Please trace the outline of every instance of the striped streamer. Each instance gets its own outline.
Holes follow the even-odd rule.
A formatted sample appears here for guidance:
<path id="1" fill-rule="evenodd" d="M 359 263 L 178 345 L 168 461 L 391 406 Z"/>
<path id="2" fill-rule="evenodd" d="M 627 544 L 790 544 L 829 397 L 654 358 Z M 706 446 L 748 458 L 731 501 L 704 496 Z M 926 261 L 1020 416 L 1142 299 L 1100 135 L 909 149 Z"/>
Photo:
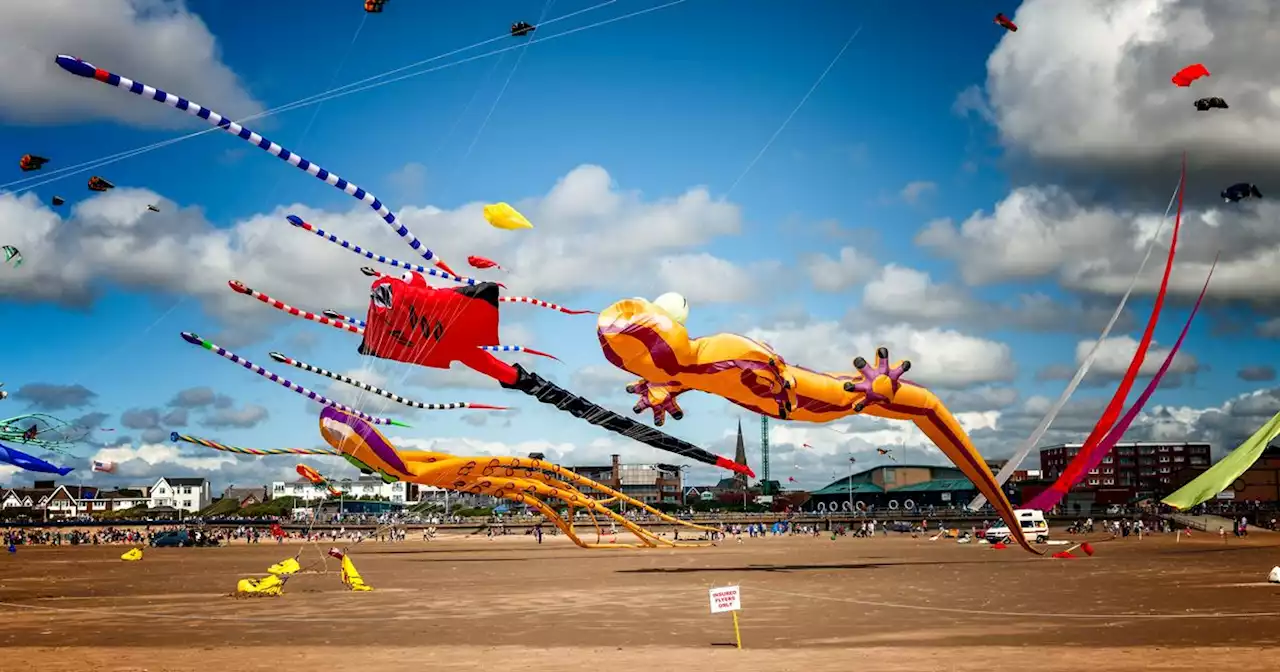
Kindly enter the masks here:
<path id="1" fill-rule="evenodd" d="M 176 443 L 183 442 L 231 453 L 258 456 L 287 455 L 342 455 L 339 451 L 328 449 L 255 449 L 230 446 L 206 439 L 180 434 L 174 431 L 170 436 L 171 441 Z"/>
<path id="2" fill-rule="evenodd" d="M 557 304 L 532 297 L 524 296 L 501 296 L 497 299 L 501 302 L 524 303 L 553 310 L 572 315 L 595 314 L 595 311 L 570 309 Z M 361 271 L 367 276 L 376 278 L 387 277 L 387 275 L 369 267 L 362 267 Z M 335 311 L 325 311 L 326 316 Z M 500 283 L 495 283 L 502 287 L 506 287 Z M 400 279 L 405 279 L 402 275 Z"/>
<path id="3" fill-rule="evenodd" d="M 60 67 L 72 74 L 101 82 L 162 103 L 186 112 L 246 141 L 355 198 L 372 208 L 406 243 L 426 260 L 447 273 L 456 275 L 449 266 L 416 238 L 379 199 L 367 191 L 272 141 L 208 108 L 178 96 L 126 78 L 72 56 L 58 55 L 54 60 Z"/>
<path id="4" fill-rule="evenodd" d="M 558 361 L 560 361 L 558 358 L 551 354 L 529 348 L 524 346 L 512 345 L 487 345 L 483 346 L 477 346 L 481 349 L 491 352 L 523 352 L 527 354 L 545 357 Z"/>
<path id="5" fill-rule="evenodd" d="M 323 315 L 317 315 L 309 311 L 305 311 L 278 300 L 266 294 L 248 287 L 238 280 L 232 280 L 227 283 L 233 291 L 249 296 L 291 315 L 363 336 L 363 323 L 358 326 L 343 320 Z"/>
<path id="6" fill-rule="evenodd" d="M 291 214 L 285 217 L 293 226 L 312 233 L 326 240 L 374 261 L 392 266 L 414 271 L 468 285 L 475 285 L 482 281 L 467 277 L 457 275 L 388 257 L 366 250 L 359 245 L 334 235 Z"/>
<path id="7" fill-rule="evenodd" d="M 366 327 L 366 322 L 357 318 L 350 317 L 336 311 L 328 309 L 321 312 L 326 317 L 330 319 L 345 322 L 360 328 Z"/>
<path id="8" fill-rule="evenodd" d="M 225 349 L 190 332 L 181 332 L 182 338 L 191 344 L 200 346 L 221 356 L 259 375 L 325 406 L 329 406 L 361 418 L 370 423 L 382 425 L 409 426 L 392 419 L 372 416 L 330 399 L 311 390 L 281 377 Z"/>
<path id="9" fill-rule="evenodd" d="M 425 410 L 459 410 L 463 409 L 486 410 L 508 410 L 504 407 L 470 402 L 462 402 L 438 404 L 434 403 L 427 403 L 411 400 L 375 386 L 370 385 L 354 378 L 318 367 L 303 361 L 294 359 L 278 352 L 271 352 L 270 355 L 275 361 L 290 365 L 300 369 L 342 382 L 413 408 Z"/>

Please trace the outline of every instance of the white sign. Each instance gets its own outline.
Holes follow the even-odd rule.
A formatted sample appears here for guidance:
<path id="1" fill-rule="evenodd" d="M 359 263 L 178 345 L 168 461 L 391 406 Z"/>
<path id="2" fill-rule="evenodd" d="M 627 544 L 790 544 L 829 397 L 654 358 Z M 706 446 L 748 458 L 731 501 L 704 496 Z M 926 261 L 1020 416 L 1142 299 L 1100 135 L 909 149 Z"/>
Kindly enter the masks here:
<path id="1" fill-rule="evenodd" d="M 741 610 L 741 598 L 739 586 L 726 586 L 728 587 L 712 588 L 709 591 L 711 614 L 736 611 Z"/>
<path id="2" fill-rule="evenodd" d="M 951 492 L 942 492 L 941 495 L 941 501 L 946 502 L 951 502 Z"/>
<path id="3" fill-rule="evenodd" d="M 1215 497 L 1219 500 L 1235 500 L 1235 492 L 1231 490 L 1226 490 L 1218 493 Z"/>
<path id="4" fill-rule="evenodd" d="M 755 498 L 755 502 L 759 504 L 771 504 L 773 501 L 773 496 L 769 495 L 760 495 Z"/>

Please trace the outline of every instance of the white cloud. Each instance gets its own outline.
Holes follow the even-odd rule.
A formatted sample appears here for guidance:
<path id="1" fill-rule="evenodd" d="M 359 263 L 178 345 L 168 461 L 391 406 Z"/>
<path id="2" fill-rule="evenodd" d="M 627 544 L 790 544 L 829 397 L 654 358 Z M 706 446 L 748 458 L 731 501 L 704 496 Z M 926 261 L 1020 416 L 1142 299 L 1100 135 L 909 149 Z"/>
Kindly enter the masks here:
<path id="1" fill-rule="evenodd" d="M 836 259 L 824 254 L 813 255 L 804 261 L 804 268 L 815 288 L 825 292 L 839 292 L 863 283 L 875 275 L 878 265 L 874 259 L 857 248 L 851 246 L 841 247 Z"/>
<path id="2" fill-rule="evenodd" d="M 881 346 L 888 346 L 892 360 L 909 359 L 913 362 L 910 378 L 927 384 L 956 388 L 982 383 L 1012 381 L 1016 371 L 1010 348 L 1005 344 L 944 329 L 914 329 L 905 325 L 895 325 L 864 332 L 848 332 L 837 323 L 827 321 L 797 325 L 786 323 L 767 329 L 752 329 L 747 336 L 770 344 L 790 362 L 818 370 L 835 371 L 851 371 L 853 359 L 859 355 L 873 360 L 876 349 Z"/>
<path id="3" fill-rule="evenodd" d="M 237 459 L 231 454 L 207 451 L 199 456 L 183 454 L 176 444 L 168 443 L 146 444 L 136 447 L 120 446 L 102 449 L 92 456 L 91 460 L 115 462 L 117 466 L 116 475 L 122 477 L 150 477 L 153 473 L 157 479 L 165 474 L 155 471 L 159 469 L 178 467 L 199 471 L 215 470 L 227 465 L 236 463 Z"/>
<path id="4" fill-rule="evenodd" d="M 1274 39 L 1280 20 L 1270 0 L 1236 0 L 1227 4 L 1192 0 L 1131 0 L 1120 4 L 1106 0 L 1026 0 L 1013 19 L 1027 31 L 1005 35 L 988 60 L 987 92 L 992 113 L 1005 144 L 1042 162 L 1095 166 L 1176 165 L 1178 154 L 1187 149 L 1200 170 L 1265 168 L 1280 158 L 1280 100 L 1272 66 L 1280 57 L 1280 40 Z M 1172 86 L 1171 75 L 1193 62 L 1203 62 L 1213 74 L 1194 83 L 1189 89 Z M 1223 96 L 1231 106 L 1230 111 L 1197 112 L 1191 103 L 1203 96 Z"/>
<path id="5" fill-rule="evenodd" d="M 918 203 L 923 199 L 936 193 L 937 189 L 937 184 L 929 181 L 914 181 L 905 185 L 899 193 L 900 198 L 905 202 L 913 205 Z"/>
<path id="6" fill-rule="evenodd" d="M 760 293 L 762 287 L 767 286 L 761 280 L 776 274 L 781 265 L 774 262 L 757 263 L 746 268 L 704 252 L 661 257 L 658 262 L 658 272 L 661 279 L 660 290 L 680 292 L 692 304 L 735 302 L 745 301 Z"/>
<path id="7" fill-rule="evenodd" d="M 318 311 L 327 307 L 358 316 L 367 304 L 368 280 L 357 271 L 368 260 L 291 226 L 283 218 L 293 212 L 309 222 L 380 253 L 413 260 L 413 252 L 364 207 L 333 213 L 297 204 L 236 222 L 229 228 L 214 228 L 199 209 L 178 207 L 145 190 L 119 188 L 79 204 L 65 220 L 31 195 L 0 195 L 0 238 L 19 247 L 28 261 L 20 268 L 0 275 L 0 296 L 84 305 L 107 282 L 129 288 L 191 295 L 242 335 L 279 315 L 226 289 L 225 281 L 235 278 L 293 305 Z M 548 195 L 516 204 L 539 227 L 532 231 L 502 231 L 485 225 L 479 203 L 466 204 L 451 212 L 432 207 L 402 207 L 400 219 L 460 272 L 466 272 L 465 256 L 478 253 L 515 269 L 500 279 L 523 294 L 554 300 L 557 293 L 604 289 L 623 295 L 653 295 L 665 289 L 662 260 L 679 267 L 679 255 L 740 228 L 739 207 L 713 199 L 699 187 L 674 198 L 646 201 L 639 194 L 614 190 L 606 170 L 596 166 L 580 166 L 561 179 Z M 718 287 L 708 288 L 701 299 L 747 299 L 740 285 L 748 276 L 723 260 L 695 255 L 683 259 L 689 268 L 715 273 Z M 160 201 L 161 213 L 147 212 L 146 204 Z M 514 306 L 514 314 L 538 309 Z"/>
<path id="8" fill-rule="evenodd" d="M 890 321 L 900 321 L 934 323 L 962 320 L 975 313 L 975 302 L 963 289 L 949 285 L 940 285 L 934 282 L 928 273 L 895 264 L 889 264 L 881 269 L 879 275 L 864 286 L 862 307 Z"/>
<path id="9" fill-rule="evenodd" d="M 388 181 L 399 197 L 405 199 L 416 199 L 422 197 L 425 191 L 427 182 L 427 168 L 421 163 L 412 162 L 403 166 L 389 176 Z"/>
<path id="10" fill-rule="evenodd" d="M 1069 192 L 1057 187 L 1022 187 L 1013 191 L 989 214 L 977 212 L 958 227 L 948 220 L 934 221 L 916 236 L 916 243 L 958 264 L 962 277 L 971 285 L 1055 276 L 1063 286 L 1078 291 L 1117 296 L 1126 290 L 1161 219 L 1162 212 L 1138 212 L 1101 205 L 1081 205 Z M 1170 285 L 1170 294 L 1194 298 L 1201 289 L 1215 255 L 1220 255 L 1208 297 L 1262 303 L 1280 298 L 1280 228 L 1274 224 L 1280 217 L 1280 207 L 1267 201 L 1231 207 L 1216 206 L 1184 211 L 1182 232 Z M 1153 295 L 1159 287 L 1173 226 L 1166 223 L 1151 259 L 1139 279 L 1136 292 Z"/>
<path id="11" fill-rule="evenodd" d="M 94 82 L 84 81 L 61 70 L 52 60 L 59 52 L 68 52 L 102 67 L 212 106 L 233 118 L 241 118 L 260 112 L 263 106 L 245 89 L 236 74 L 222 62 L 218 44 L 203 21 L 177 0 L 42 0 L 38 2 L 8 2 L 4 8 L 4 20 L 0 22 L 0 61 L 6 65 L 6 76 L 0 83 L 0 121 L 24 124 L 46 124 L 108 118 L 136 125 L 172 127 L 195 123 L 153 103 L 140 103 L 131 96 Z"/>
<path id="12" fill-rule="evenodd" d="M 1107 338 L 1102 344 L 1091 370 L 1091 374 L 1109 378 L 1119 378 L 1124 374 L 1137 351 L 1139 342 L 1130 336 Z M 1140 376 L 1154 376 L 1170 353 L 1170 347 L 1161 347 L 1153 342 L 1146 355 L 1140 368 Z M 1181 348 L 1169 367 L 1169 373 L 1193 373 L 1199 370 L 1199 364 L 1196 358 Z M 1077 344 L 1075 355 L 1075 362 L 1078 367 L 1098 341 L 1085 339 Z"/>

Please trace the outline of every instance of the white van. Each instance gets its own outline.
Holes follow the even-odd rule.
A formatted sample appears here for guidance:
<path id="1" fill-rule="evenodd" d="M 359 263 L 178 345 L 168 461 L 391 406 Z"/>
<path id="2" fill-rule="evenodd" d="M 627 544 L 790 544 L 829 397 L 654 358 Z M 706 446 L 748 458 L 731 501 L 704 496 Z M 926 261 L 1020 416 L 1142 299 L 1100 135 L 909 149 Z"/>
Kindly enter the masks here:
<path id="1" fill-rule="evenodd" d="M 1049 529 L 1042 510 L 1026 509 L 1016 509 L 1014 513 L 1019 522 L 1023 535 L 1028 539 L 1037 543 L 1045 543 L 1049 538 Z M 991 544 L 1011 537 L 1010 529 L 1003 523 L 999 523 L 986 531 L 985 538 Z"/>

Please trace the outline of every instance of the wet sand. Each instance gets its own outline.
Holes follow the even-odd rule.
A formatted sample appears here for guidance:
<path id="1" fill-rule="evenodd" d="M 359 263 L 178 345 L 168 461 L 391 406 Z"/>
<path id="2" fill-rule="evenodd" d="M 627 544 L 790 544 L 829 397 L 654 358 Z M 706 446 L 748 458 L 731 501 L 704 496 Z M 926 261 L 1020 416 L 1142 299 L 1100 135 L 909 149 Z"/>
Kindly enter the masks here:
<path id="1" fill-rule="evenodd" d="M 1065 670 L 1276 670 L 1280 660 L 1280 587 L 1265 583 L 1269 568 L 1280 563 L 1280 535 L 1268 534 L 1228 542 L 1200 534 L 1175 544 L 1173 535 L 1111 541 L 1095 536 L 1096 556 L 1069 560 L 1036 559 L 1023 552 L 897 536 L 869 540 L 821 537 L 748 539 L 705 549 L 584 551 L 555 536 L 539 547 L 530 536 L 355 545 L 350 554 L 374 592 L 350 593 L 341 585 L 335 561 L 322 555 L 331 544 L 278 546 L 272 543 L 205 549 L 147 549 L 141 563 L 121 562 L 122 547 L 26 547 L 0 558 L 0 670 L 289 670 L 320 667 L 329 670 L 598 670 L 680 663 L 704 671 L 727 670 Z M 300 563 L 316 572 L 291 578 L 282 598 L 232 599 L 235 582 L 301 550 Z M 709 614 L 707 588 L 731 584 L 743 586 L 742 651 L 734 650 L 731 618 Z"/>

